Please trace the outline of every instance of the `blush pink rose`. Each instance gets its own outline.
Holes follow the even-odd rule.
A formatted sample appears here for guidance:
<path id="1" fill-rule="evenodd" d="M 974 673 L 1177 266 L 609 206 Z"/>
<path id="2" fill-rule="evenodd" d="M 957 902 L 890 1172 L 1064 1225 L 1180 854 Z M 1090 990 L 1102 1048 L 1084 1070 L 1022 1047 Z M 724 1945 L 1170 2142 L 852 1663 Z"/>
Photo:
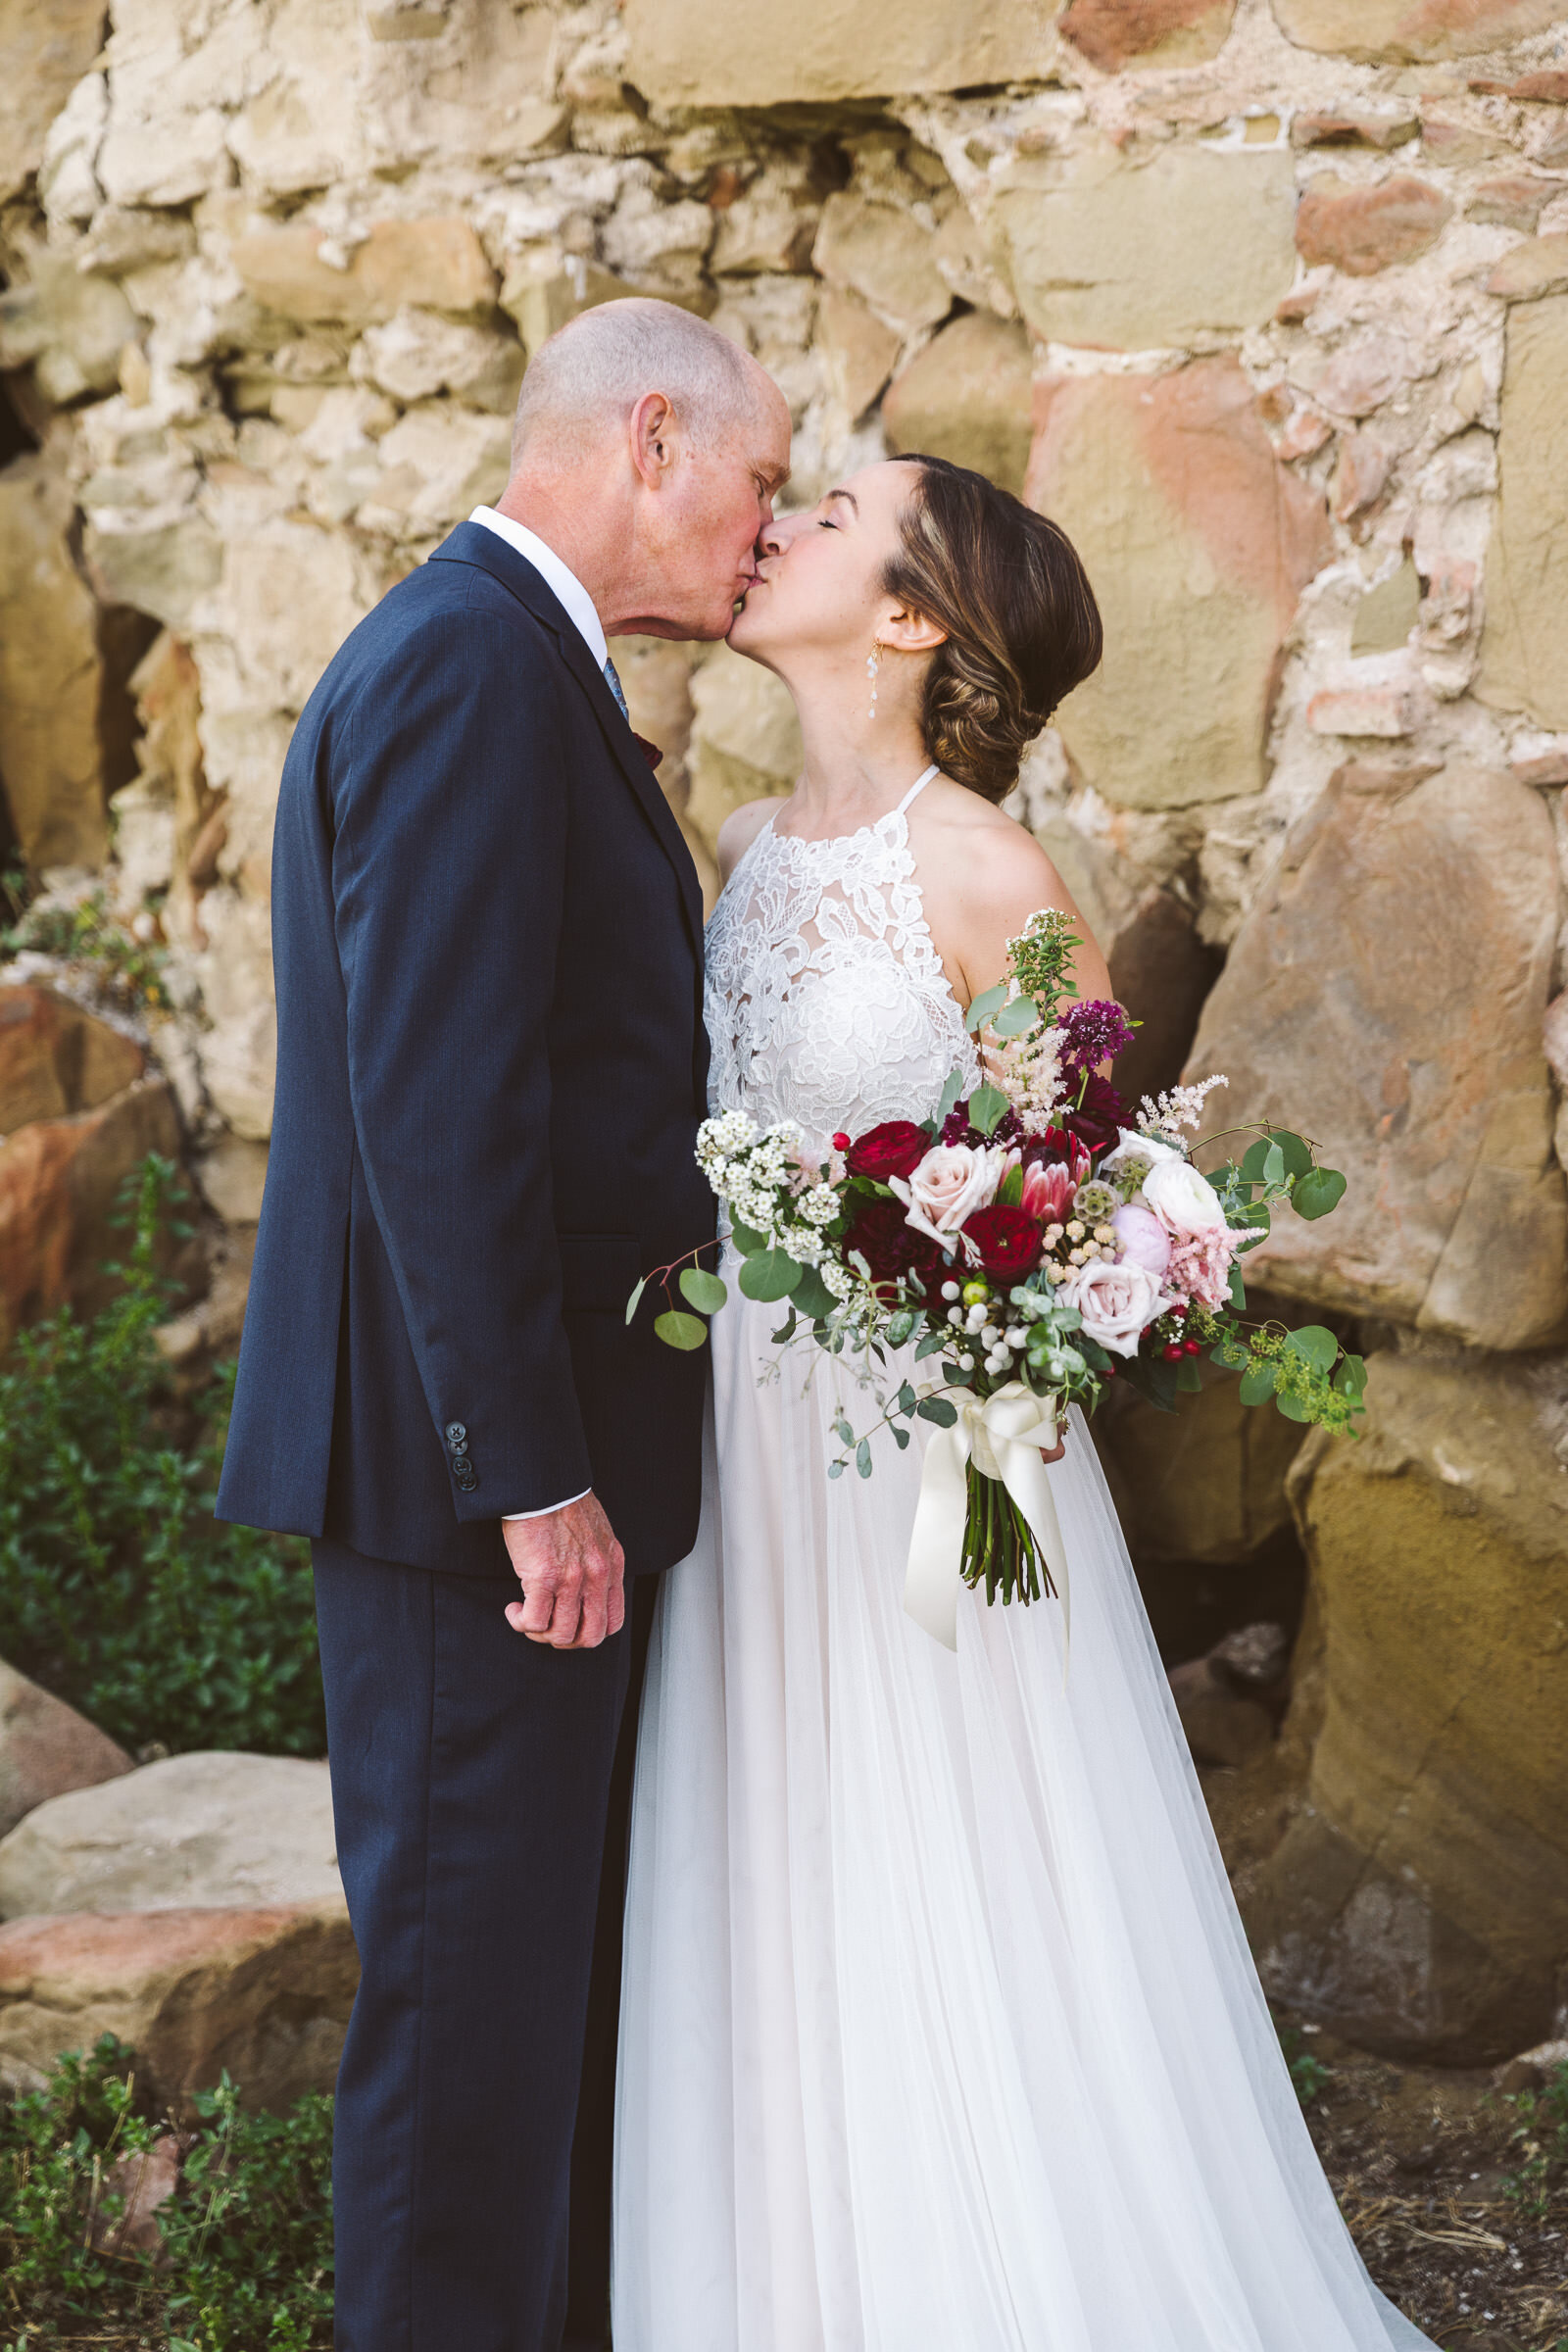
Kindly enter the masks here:
<path id="1" fill-rule="evenodd" d="M 1118 1253 L 1121 1260 L 1142 1266 L 1157 1276 L 1164 1274 L 1170 1262 L 1172 1246 L 1170 1237 L 1160 1219 L 1152 1211 L 1133 1202 L 1117 1208 L 1112 1221 L 1117 1236 Z"/>
<path id="2" fill-rule="evenodd" d="M 1141 1198 L 1178 1244 L 1226 1231 L 1225 1214 L 1217 1194 L 1191 1162 L 1176 1154 L 1156 1161 L 1144 1178 Z"/>
<path id="3" fill-rule="evenodd" d="M 1163 1309 L 1164 1294 L 1159 1277 L 1147 1267 L 1131 1262 L 1093 1258 L 1074 1270 L 1057 1295 L 1079 1311 L 1085 1336 L 1126 1358 L 1136 1354 L 1143 1330 Z"/>
<path id="4" fill-rule="evenodd" d="M 1008 1158 L 1004 1149 L 958 1145 L 933 1147 L 907 1178 L 889 1177 L 889 1187 L 906 1205 L 906 1223 L 945 1246 L 954 1240 L 967 1217 L 993 1202 Z"/>

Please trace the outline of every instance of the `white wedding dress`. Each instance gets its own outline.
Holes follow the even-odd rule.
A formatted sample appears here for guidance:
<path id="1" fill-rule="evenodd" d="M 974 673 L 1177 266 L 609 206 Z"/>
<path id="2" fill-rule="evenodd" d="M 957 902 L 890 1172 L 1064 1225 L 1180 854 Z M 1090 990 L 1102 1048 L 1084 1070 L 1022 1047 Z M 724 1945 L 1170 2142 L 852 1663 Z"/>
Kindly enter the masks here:
<path id="1" fill-rule="evenodd" d="M 905 1615 L 901 1597 L 921 1460 L 879 1439 L 874 1476 L 829 1482 L 834 1366 L 805 1343 L 763 1381 L 781 1309 L 745 1301 L 734 1287 L 713 1327 L 714 1429 L 699 1545 L 663 1580 L 641 1724 L 629 1883 L 617 2108 L 613 2335 L 616 2352 L 1382 2352 L 1428 2343 L 1374 2288 L 1340 2219 L 1286 2073 L 1092 1442 L 1077 1413 L 1052 1481 L 1070 1565 L 1073 1638 L 1064 1689 L 1060 1609 L 960 1603 L 956 1656 Z M 906 823 L 902 808 L 849 838 L 807 844 L 763 828 L 730 878 L 708 934 L 713 1106 L 797 1121 L 812 1138 L 928 1112 L 956 1061 L 974 1074 L 973 1052 L 926 930 Z"/>

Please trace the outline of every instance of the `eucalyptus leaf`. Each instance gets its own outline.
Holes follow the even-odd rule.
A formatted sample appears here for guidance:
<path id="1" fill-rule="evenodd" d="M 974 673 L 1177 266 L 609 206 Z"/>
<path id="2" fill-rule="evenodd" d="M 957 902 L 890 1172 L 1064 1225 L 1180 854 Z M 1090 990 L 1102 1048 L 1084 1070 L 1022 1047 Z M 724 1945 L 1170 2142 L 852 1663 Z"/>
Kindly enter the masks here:
<path id="1" fill-rule="evenodd" d="M 648 1277 L 644 1276 L 637 1283 L 628 1300 L 625 1311 L 625 1323 L 629 1327 L 633 1320 L 646 1289 Z"/>
<path id="2" fill-rule="evenodd" d="M 1310 1405 L 1288 1392 L 1280 1391 L 1275 1397 L 1276 1407 L 1284 1417 L 1299 1423 L 1310 1423 L 1314 1417 Z"/>
<path id="3" fill-rule="evenodd" d="M 766 1302 L 780 1299 L 794 1292 L 802 1280 L 805 1269 L 783 1249 L 764 1249 L 744 1259 L 739 1276 L 739 1285 L 743 1294 L 755 1300 Z"/>
<path id="4" fill-rule="evenodd" d="M 1367 1383 L 1366 1361 L 1360 1355 L 1348 1354 L 1334 1374 L 1333 1387 L 1341 1393 L 1359 1399 L 1364 1395 Z"/>
<path id="5" fill-rule="evenodd" d="M 916 1392 L 906 1380 L 901 1387 L 897 1400 L 898 1410 L 906 1416 L 913 1412 L 917 1402 Z"/>
<path id="6" fill-rule="evenodd" d="M 915 1349 L 915 1360 L 919 1361 L 942 1349 L 949 1342 L 952 1332 L 952 1326 L 931 1329 L 922 1337 Z"/>
<path id="7" fill-rule="evenodd" d="M 788 1346 L 794 1340 L 800 1321 L 792 1303 L 783 1324 L 769 1337 L 773 1346 Z"/>
<path id="8" fill-rule="evenodd" d="M 820 1320 L 832 1312 L 837 1302 L 816 1268 L 807 1267 L 803 1271 L 799 1282 L 790 1294 L 792 1306 L 805 1318 L 813 1321 Z"/>
<path id="9" fill-rule="evenodd" d="M 664 1343 L 683 1351 L 692 1351 L 706 1345 L 707 1327 L 699 1317 L 676 1310 L 666 1310 L 658 1317 L 655 1324 L 656 1335 Z"/>
<path id="10" fill-rule="evenodd" d="M 1009 1168 L 997 1193 L 998 1205 L 1016 1207 L 1021 1205 L 1023 1177 L 1022 1164 Z"/>
<path id="11" fill-rule="evenodd" d="M 968 1116 L 970 1125 L 989 1137 L 1010 1108 L 1007 1097 L 999 1089 L 986 1082 L 969 1097 Z"/>
<path id="12" fill-rule="evenodd" d="M 1283 1151 L 1277 1142 L 1270 1141 L 1266 1151 L 1263 1163 L 1263 1182 L 1271 1187 L 1284 1185 L 1286 1173 L 1286 1163 Z"/>
<path id="13" fill-rule="evenodd" d="M 1327 1373 L 1337 1360 L 1340 1350 L 1339 1341 L 1333 1332 L 1322 1326 L 1305 1326 L 1290 1333 L 1284 1343 L 1288 1351 L 1303 1359 L 1317 1371 Z"/>
<path id="14" fill-rule="evenodd" d="M 1202 1385 L 1197 1359 L 1185 1358 L 1177 1368 L 1177 1391 L 1192 1394 L 1200 1392 Z"/>
<path id="15" fill-rule="evenodd" d="M 688 1303 L 703 1314 L 713 1315 L 726 1303 L 728 1296 L 727 1285 L 715 1274 L 703 1268 L 687 1268 L 680 1274 L 679 1287 Z"/>
<path id="16" fill-rule="evenodd" d="M 906 1449 L 910 1442 L 910 1434 L 908 1430 L 897 1424 L 892 1424 L 892 1433 L 896 1444 L 900 1450 Z"/>
<path id="17" fill-rule="evenodd" d="M 1250 1366 L 1243 1376 L 1239 1385 L 1239 1398 L 1244 1405 L 1252 1406 L 1265 1402 L 1275 1392 L 1280 1375 L 1277 1363 L 1266 1359 Z"/>
<path id="18" fill-rule="evenodd" d="M 1242 1177 L 1252 1184 L 1280 1180 L 1267 1178 L 1264 1172 L 1270 1153 L 1277 1149 L 1284 1162 L 1283 1172 L 1297 1178 L 1305 1173 L 1313 1164 L 1310 1149 L 1301 1137 L 1289 1131 L 1277 1131 L 1272 1134 L 1259 1137 L 1250 1146 L 1241 1162 Z"/>
<path id="19" fill-rule="evenodd" d="M 852 1426 L 846 1416 L 841 1413 L 833 1421 L 834 1432 L 845 1445 L 854 1444 L 854 1434 Z"/>
<path id="20" fill-rule="evenodd" d="M 1313 1166 L 1296 1180 L 1291 1197 L 1293 1207 L 1305 1219 L 1314 1220 L 1329 1213 L 1335 1208 L 1347 1190 L 1347 1179 L 1339 1170 Z"/>
<path id="21" fill-rule="evenodd" d="M 962 1066 L 954 1068 L 945 1082 L 936 1111 L 935 1124 L 939 1130 L 963 1094 L 965 1082 Z"/>
<path id="22" fill-rule="evenodd" d="M 827 1467 L 827 1475 L 830 1480 L 835 1480 L 842 1476 L 847 1466 L 843 1459 L 837 1459 L 830 1462 Z"/>
<path id="23" fill-rule="evenodd" d="M 1038 1025 L 1041 1017 L 1038 1005 L 1032 998 L 1019 996 L 1004 1004 L 991 1024 L 994 1034 L 1004 1039 L 1020 1036 Z"/>
<path id="24" fill-rule="evenodd" d="M 957 1420 L 957 1409 L 945 1398 L 927 1396 L 920 1399 L 916 1409 L 919 1417 L 941 1427 L 952 1427 Z"/>
<path id="25" fill-rule="evenodd" d="M 964 1016 L 965 1027 L 972 1034 L 977 1034 L 993 1017 L 1007 1001 L 1007 983 L 1002 983 L 986 991 L 971 1001 Z"/>
<path id="26" fill-rule="evenodd" d="M 764 1237 L 732 1216 L 730 1232 L 737 1250 L 744 1256 L 751 1256 L 766 1249 L 767 1245 Z"/>
<path id="27" fill-rule="evenodd" d="M 873 1468 L 868 1439 L 862 1438 L 858 1444 L 856 1451 L 856 1465 L 858 1475 L 863 1479 L 868 1479 L 872 1474 Z"/>
<path id="28" fill-rule="evenodd" d="M 1229 1270 L 1229 1299 L 1231 1307 L 1238 1312 L 1244 1312 L 1247 1305 L 1246 1290 L 1240 1266 L 1234 1261 Z"/>

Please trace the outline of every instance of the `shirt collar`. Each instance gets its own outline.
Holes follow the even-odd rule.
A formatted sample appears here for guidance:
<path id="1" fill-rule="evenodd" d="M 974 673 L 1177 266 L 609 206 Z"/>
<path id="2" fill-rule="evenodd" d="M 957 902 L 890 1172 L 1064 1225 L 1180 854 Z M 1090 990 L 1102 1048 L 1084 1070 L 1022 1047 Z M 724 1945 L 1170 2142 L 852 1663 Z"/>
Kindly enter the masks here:
<path id="1" fill-rule="evenodd" d="M 597 666 L 603 670 L 608 657 L 608 644 L 597 611 L 586 589 L 566 565 L 535 533 L 490 507 L 481 505 L 473 511 L 468 520 L 494 531 L 535 567 L 574 624 L 593 657 Z"/>

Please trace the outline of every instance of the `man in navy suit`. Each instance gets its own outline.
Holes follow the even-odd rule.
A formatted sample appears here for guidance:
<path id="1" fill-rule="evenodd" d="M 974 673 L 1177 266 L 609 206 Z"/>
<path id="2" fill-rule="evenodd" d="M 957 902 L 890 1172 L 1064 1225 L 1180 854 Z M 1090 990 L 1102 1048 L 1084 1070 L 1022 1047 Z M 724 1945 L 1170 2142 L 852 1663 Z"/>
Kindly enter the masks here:
<path id="1" fill-rule="evenodd" d="M 363 1976 L 339 2074 L 335 2172 L 337 2352 L 557 2352 L 568 2323 L 573 2341 L 604 2342 L 621 1830 L 610 1820 L 617 1746 L 626 1779 L 640 1606 L 627 1624 L 622 1576 L 650 1581 L 690 1549 L 698 1526 L 705 1364 L 656 1341 L 651 1299 L 627 1328 L 623 1309 L 638 1276 L 712 1239 L 714 1203 L 692 1156 L 705 1100 L 700 891 L 690 857 L 626 713 L 606 635 L 722 638 L 788 463 L 788 408 L 759 366 L 705 323 L 664 304 L 628 300 L 586 313 L 540 350 L 524 378 L 507 493 L 456 531 L 356 629 L 328 665 L 295 731 L 279 793 L 272 876 L 279 1067 L 270 1168 L 219 1509 L 223 1518 L 313 1537 L 338 1849 Z M 603 2008 L 588 2032 L 591 1976 Z"/>

